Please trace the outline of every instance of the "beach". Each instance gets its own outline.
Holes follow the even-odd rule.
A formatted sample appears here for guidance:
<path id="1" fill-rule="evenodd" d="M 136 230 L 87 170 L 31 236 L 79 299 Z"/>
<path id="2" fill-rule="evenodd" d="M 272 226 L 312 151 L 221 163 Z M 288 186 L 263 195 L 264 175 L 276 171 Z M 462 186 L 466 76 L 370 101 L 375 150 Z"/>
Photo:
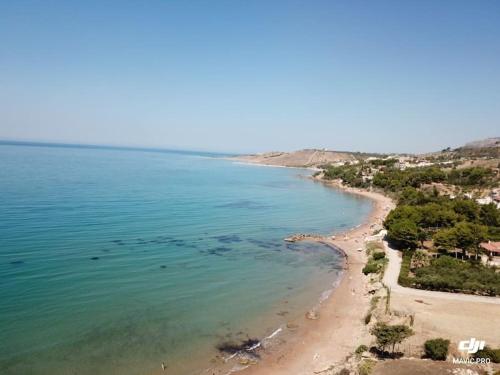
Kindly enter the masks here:
<path id="1" fill-rule="evenodd" d="M 331 294 L 317 309 L 317 319 L 313 320 L 305 318 L 294 335 L 276 349 L 262 355 L 262 359 L 259 363 L 244 370 L 244 374 L 258 375 L 263 374 L 303 374 L 320 373 L 328 370 L 340 363 L 361 344 L 368 345 L 371 340 L 370 335 L 363 321 L 364 316 L 369 308 L 370 297 L 368 279 L 361 271 L 367 261 L 364 246 L 364 239 L 373 233 L 376 228 L 381 228 L 384 218 L 394 205 L 391 199 L 379 193 L 349 188 L 341 188 L 341 191 L 362 196 L 373 200 L 373 210 L 363 224 L 344 233 L 336 234 L 334 239 L 330 237 L 325 237 L 317 240 L 336 248 L 345 254 L 345 271 L 338 285 Z M 340 188 L 336 183 L 320 182 L 328 184 L 335 188 Z"/>

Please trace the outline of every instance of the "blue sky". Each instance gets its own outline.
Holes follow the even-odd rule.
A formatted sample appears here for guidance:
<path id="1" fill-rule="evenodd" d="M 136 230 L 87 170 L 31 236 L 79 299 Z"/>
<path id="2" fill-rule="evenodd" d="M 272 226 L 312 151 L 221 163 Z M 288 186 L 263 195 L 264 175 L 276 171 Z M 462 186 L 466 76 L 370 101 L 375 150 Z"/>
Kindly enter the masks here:
<path id="1" fill-rule="evenodd" d="M 422 152 L 457 146 L 471 140 L 500 135 L 500 1 L 242 1 L 65 1 L 0 1 L 0 139 L 12 139 L 161 147 L 237 152 L 246 152 L 323 147 L 340 150 L 389 152 Z"/>

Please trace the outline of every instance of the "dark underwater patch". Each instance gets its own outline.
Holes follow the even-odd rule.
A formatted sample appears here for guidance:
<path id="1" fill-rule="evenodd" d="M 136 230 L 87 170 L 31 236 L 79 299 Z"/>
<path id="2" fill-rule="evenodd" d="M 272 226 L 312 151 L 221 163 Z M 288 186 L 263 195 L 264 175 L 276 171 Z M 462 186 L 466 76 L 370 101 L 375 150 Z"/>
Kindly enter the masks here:
<path id="1" fill-rule="evenodd" d="M 169 236 L 165 236 L 161 235 L 163 236 L 158 236 L 148 241 L 149 243 L 160 244 L 165 244 L 170 243 L 177 240 Z"/>
<path id="2" fill-rule="evenodd" d="M 213 248 L 207 250 L 208 254 L 221 256 L 226 253 L 231 251 L 232 249 L 227 247 L 221 246 Z"/>
<path id="3" fill-rule="evenodd" d="M 230 354 L 234 354 L 238 353 L 245 352 L 249 353 L 253 351 L 260 342 L 260 341 L 256 339 L 249 338 L 239 343 L 229 342 L 224 342 L 216 346 L 218 350 L 223 353 Z"/>
<path id="4" fill-rule="evenodd" d="M 298 244 L 292 243 L 288 243 L 285 245 L 286 249 L 294 251 L 300 251 L 301 249 L 301 248 Z"/>
<path id="5" fill-rule="evenodd" d="M 252 244 L 262 248 L 275 250 L 279 250 L 282 248 L 282 244 L 274 241 L 265 241 L 251 238 L 247 240 L 247 241 Z"/>
<path id="6" fill-rule="evenodd" d="M 97 256 L 93 256 L 95 257 L 92 257 L 89 259 L 93 260 L 97 260 L 101 259 Z"/>
<path id="7" fill-rule="evenodd" d="M 217 208 L 226 208 L 245 209 L 263 209 L 271 207 L 268 205 L 263 204 L 256 201 L 248 200 L 237 200 L 239 201 L 230 202 L 228 203 L 215 206 Z"/>
<path id="8" fill-rule="evenodd" d="M 13 260 L 15 261 L 11 261 L 10 264 L 13 265 L 20 265 L 24 264 L 24 261 L 22 260 Z"/>
<path id="9" fill-rule="evenodd" d="M 213 238 L 222 243 L 227 243 L 225 244 L 231 243 L 235 243 L 242 242 L 242 239 L 237 235 L 234 234 L 230 235 L 224 235 L 214 236 Z"/>

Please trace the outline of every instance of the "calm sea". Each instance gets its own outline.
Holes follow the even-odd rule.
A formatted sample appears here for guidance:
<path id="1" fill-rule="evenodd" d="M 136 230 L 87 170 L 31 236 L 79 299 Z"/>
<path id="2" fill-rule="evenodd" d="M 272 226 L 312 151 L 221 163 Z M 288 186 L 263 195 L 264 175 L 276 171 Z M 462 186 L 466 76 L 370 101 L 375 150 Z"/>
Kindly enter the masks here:
<path id="1" fill-rule="evenodd" d="M 225 341 L 265 337 L 290 320 L 303 315 L 338 278 L 340 257 L 333 249 L 311 244 L 285 244 L 283 238 L 295 232 L 327 233 L 344 230 L 360 223 L 370 211 L 371 202 L 324 187 L 305 178 L 310 172 L 306 170 L 249 166 L 194 153 L 154 152 L 130 150 L 4 145 L 0 148 L 0 374 L 44 374 L 133 375 L 148 374 L 159 369 L 162 362 L 167 362 L 170 374 L 194 374 L 217 363 L 215 346 Z"/>

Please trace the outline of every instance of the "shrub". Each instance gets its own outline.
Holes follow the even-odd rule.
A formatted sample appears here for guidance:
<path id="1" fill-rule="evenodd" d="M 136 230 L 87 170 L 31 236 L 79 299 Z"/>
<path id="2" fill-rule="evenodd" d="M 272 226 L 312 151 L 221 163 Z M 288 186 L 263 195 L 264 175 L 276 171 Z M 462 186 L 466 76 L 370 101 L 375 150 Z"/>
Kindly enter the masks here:
<path id="1" fill-rule="evenodd" d="M 413 251 L 404 251 L 403 253 L 403 257 L 400 272 L 398 279 L 398 283 L 402 286 L 408 287 L 412 286 L 412 281 L 409 276 L 410 269 L 412 256 L 413 255 Z"/>
<path id="2" fill-rule="evenodd" d="M 356 354 L 361 354 L 367 351 L 368 349 L 369 348 L 365 345 L 359 345 L 355 351 Z"/>
<path id="3" fill-rule="evenodd" d="M 379 264 L 376 263 L 370 260 L 364 267 L 362 271 L 363 273 L 363 274 L 367 275 L 371 273 L 378 273 L 378 272 L 380 268 Z"/>
<path id="4" fill-rule="evenodd" d="M 370 312 L 366 314 L 364 320 L 365 325 L 368 325 L 369 324 L 371 320 L 372 314 L 371 312 Z"/>
<path id="5" fill-rule="evenodd" d="M 374 252 L 372 256 L 375 261 L 385 258 L 385 253 L 383 252 Z"/>
<path id="6" fill-rule="evenodd" d="M 424 343 L 425 357 L 429 358 L 433 360 L 446 360 L 448 352 L 450 341 L 440 338 L 428 340 Z"/>
<path id="7" fill-rule="evenodd" d="M 488 358 L 494 363 L 500 363 L 500 348 L 494 349 L 491 348 L 487 346 L 484 349 L 480 350 L 476 353 L 474 354 L 474 358 Z"/>
<path id="8" fill-rule="evenodd" d="M 369 375 L 372 371 L 376 363 L 375 361 L 371 360 L 364 360 L 359 364 L 358 369 L 359 375 Z"/>

